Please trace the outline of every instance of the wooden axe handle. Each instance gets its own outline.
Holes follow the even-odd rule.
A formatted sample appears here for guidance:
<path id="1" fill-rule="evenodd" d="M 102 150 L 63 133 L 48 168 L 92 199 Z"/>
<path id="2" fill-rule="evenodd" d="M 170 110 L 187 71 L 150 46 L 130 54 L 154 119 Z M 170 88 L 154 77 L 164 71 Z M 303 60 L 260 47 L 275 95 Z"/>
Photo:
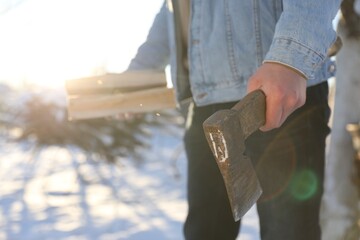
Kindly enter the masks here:
<path id="1" fill-rule="evenodd" d="M 254 132 L 264 125 L 266 117 L 265 115 L 266 111 L 266 96 L 262 90 L 258 89 L 248 94 L 239 102 L 231 109 L 237 111 L 238 117 L 240 121 L 240 125 L 242 129 L 245 139 Z"/>

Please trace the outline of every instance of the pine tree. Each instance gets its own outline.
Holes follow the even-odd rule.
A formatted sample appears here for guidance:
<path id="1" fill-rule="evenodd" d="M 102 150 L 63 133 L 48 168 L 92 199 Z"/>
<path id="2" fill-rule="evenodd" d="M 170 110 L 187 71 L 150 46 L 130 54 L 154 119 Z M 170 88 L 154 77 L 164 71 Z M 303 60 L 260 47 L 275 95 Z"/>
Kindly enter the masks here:
<path id="1" fill-rule="evenodd" d="M 6 99 L 0 97 L 0 116 L 8 116 L 0 119 L 0 125 L 9 132 L 17 128 L 17 135 L 12 138 L 16 142 L 28 141 L 32 141 L 35 148 L 39 149 L 53 145 L 66 147 L 71 146 L 76 146 L 94 158 L 99 158 L 114 163 L 118 158 L 125 157 L 131 158 L 138 161 L 142 159 L 142 152 L 151 145 L 151 133 L 158 128 L 166 128 L 166 123 L 177 127 L 182 124 L 176 111 L 163 112 L 159 114 L 150 113 L 138 116 L 130 121 L 122 121 L 110 118 L 110 119 L 101 118 L 95 119 L 72 121 L 68 121 L 65 101 L 65 96 L 61 94 L 47 93 L 21 92 L 14 91 L 10 96 L 16 96 L 17 100 L 5 101 Z M 14 103 L 22 99 L 18 105 Z M 9 99 L 9 95 L 4 98 Z M 48 99 L 49 94 L 52 98 Z M 172 121 L 176 118 L 176 122 Z"/>

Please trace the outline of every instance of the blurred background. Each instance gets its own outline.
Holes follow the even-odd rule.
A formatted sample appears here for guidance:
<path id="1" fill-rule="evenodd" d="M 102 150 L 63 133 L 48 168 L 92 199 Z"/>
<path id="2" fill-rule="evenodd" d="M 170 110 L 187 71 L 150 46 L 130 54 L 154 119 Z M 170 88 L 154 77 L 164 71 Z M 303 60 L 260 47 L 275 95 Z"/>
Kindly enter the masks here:
<path id="1" fill-rule="evenodd" d="M 119 73 L 124 71 L 139 46 L 145 39 L 156 13 L 162 4 L 162 0 L 147 1 L 143 0 L 122 1 L 114 0 L 0 0 L 0 7 L 0 215 L 0 239 L 18 240 L 43 239 L 181 239 L 181 226 L 186 210 L 184 187 L 185 166 L 181 142 L 182 132 L 179 127 L 182 123 L 176 112 L 147 114 L 129 122 L 100 119 L 69 122 L 66 116 L 66 95 L 64 86 L 65 80 L 104 74 L 108 72 Z"/>
<path id="2" fill-rule="evenodd" d="M 65 79 L 72 79 L 101 73 L 105 71 L 118 72 L 125 70 L 130 60 L 136 52 L 138 46 L 145 40 L 148 30 L 151 25 L 155 15 L 163 2 L 162 0 L 154 0 L 150 1 L 138 0 L 129 1 L 123 0 L 119 1 L 113 0 L 98 1 L 94 0 L 89 1 L 81 0 L 72 1 L 68 0 L 59 1 L 53 0 L 0 0 L 0 28 L 1 32 L 0 57 L 0 80 L 16 85 L 25 84 L 37 84 L 49 87 L 62 86 Z"/>

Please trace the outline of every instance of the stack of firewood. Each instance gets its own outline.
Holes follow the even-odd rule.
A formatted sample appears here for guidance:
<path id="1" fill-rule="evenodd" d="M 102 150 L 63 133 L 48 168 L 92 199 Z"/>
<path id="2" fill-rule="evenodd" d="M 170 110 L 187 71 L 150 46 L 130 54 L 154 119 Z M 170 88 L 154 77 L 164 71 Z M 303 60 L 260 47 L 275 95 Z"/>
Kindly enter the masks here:
<path id="1" fill-rule="evenodd" d="M 167 87 L 165 72 L 141 71 L 130 71 L 122 73 L 108 73 L 103 75 L 78 79 L 70 80 L 66 82 L 66 87 L 68 103 L 68 112 L 70 120 L 104 117 L 128 112 L 135 113 L 142 113 L 172 109 L 176 107 L 173 89 Z"/>

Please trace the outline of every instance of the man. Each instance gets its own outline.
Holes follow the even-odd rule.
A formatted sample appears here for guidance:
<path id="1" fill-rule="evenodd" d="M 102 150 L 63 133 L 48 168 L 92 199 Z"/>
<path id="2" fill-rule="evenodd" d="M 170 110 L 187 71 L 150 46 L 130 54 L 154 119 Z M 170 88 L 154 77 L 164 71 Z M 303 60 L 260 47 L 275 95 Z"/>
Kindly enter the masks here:
<path id="1" fill-rule="evenodd" d="M 158 14 L 150 31 L 146 42 L 140 47 L 136 56 L 131 62 L 129 69 L 154 69 L 163 70 L 170 61 L 172 77 L 179 105 L 187 114 L 185 145 L 188 161 L 188 197 L 189 211 L 184 227 L 185 239 L 235 239 L 238 235 L 240 223 L 233 220 L 223 180 L 218 168 L 206 141 L 202 128 L 203 121 L 219 109 L 230 108 L 248 92 L 261 88 L 266 96 L 266 124 L 249 138 L 246 144 L 246 154 L 251 157 L 264 192 L 257 204 L 260 222 L 261 238 L 265 240 L 320 239 L 319 208 L 323 189 L 325 138 L 329 132 L 328 123 L 330 112 L 327 102 L 328 87 L 327 80 L 333 73 L 334 67 L 326 55 L 328 49 L 337 37 L 332 28 L 332 20 L 335 16 L 340 4 L 340 0 L 257 0 L 249 1 L 229 0 L 225 1 L 207 0 L 173 0 L 166 3 Z"/>

